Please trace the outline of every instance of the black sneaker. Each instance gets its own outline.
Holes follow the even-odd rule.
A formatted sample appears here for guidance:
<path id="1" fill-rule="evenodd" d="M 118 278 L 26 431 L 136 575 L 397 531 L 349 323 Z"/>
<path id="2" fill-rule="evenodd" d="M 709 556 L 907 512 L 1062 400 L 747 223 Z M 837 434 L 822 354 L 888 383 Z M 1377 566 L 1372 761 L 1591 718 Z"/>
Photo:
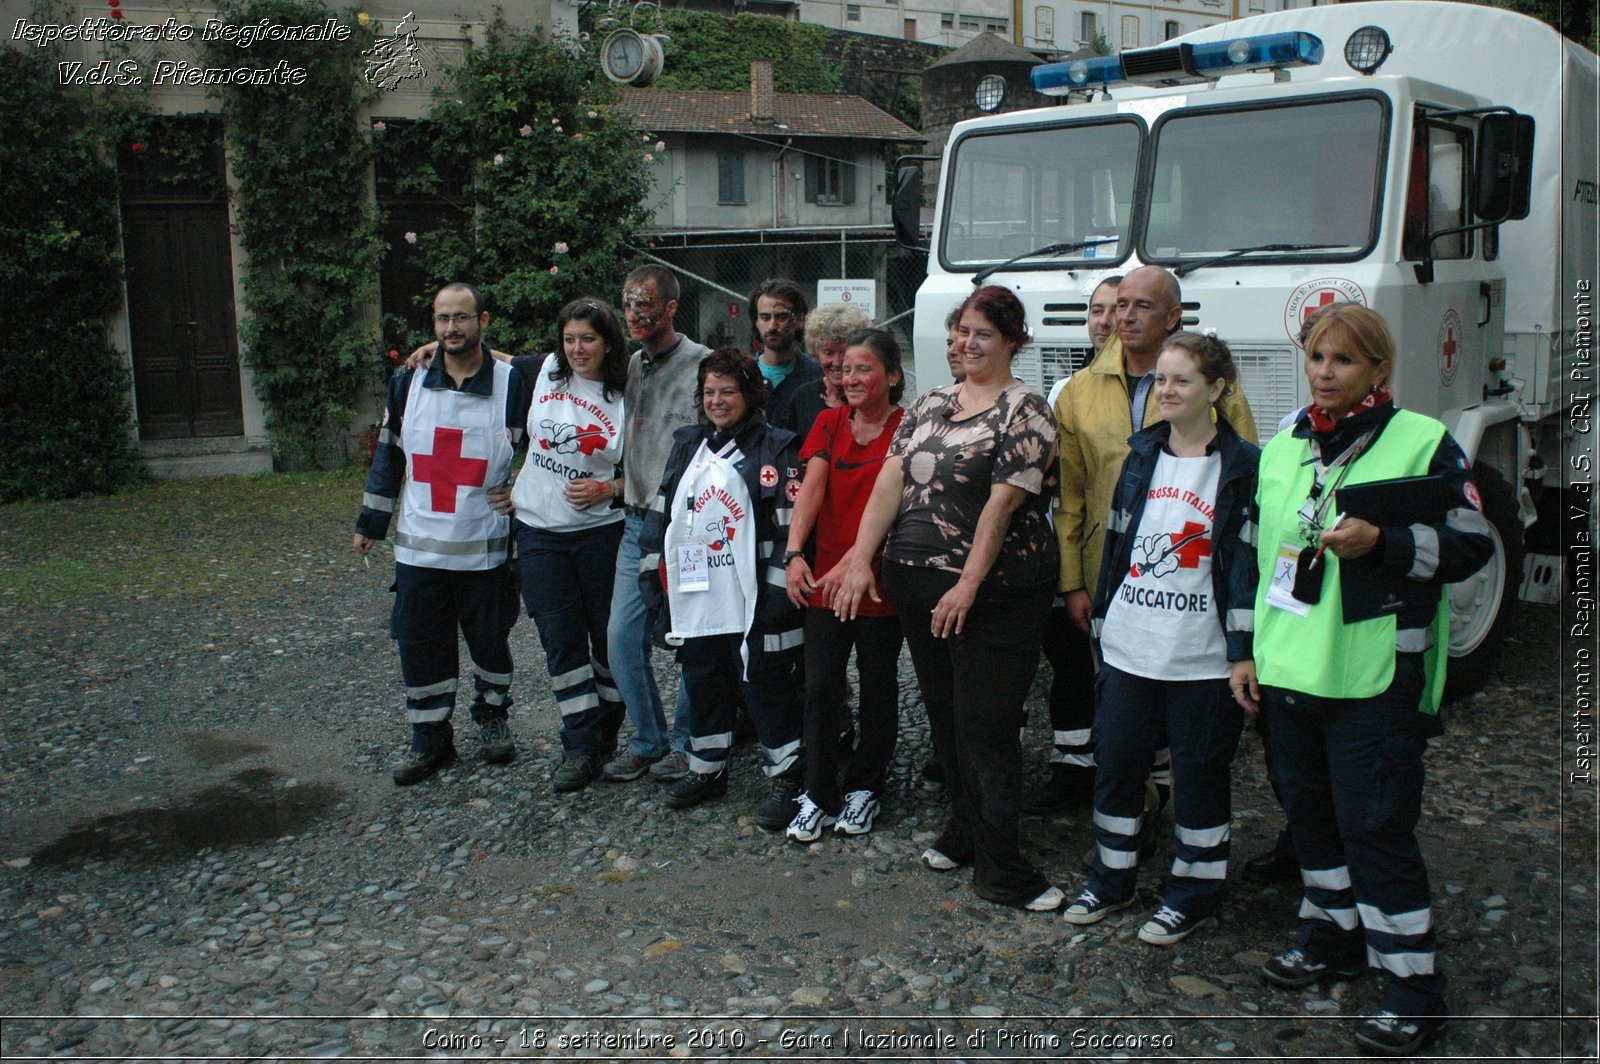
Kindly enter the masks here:
<path id="1" fill-rule="evenodd" d="M 1131 904 L 1132 897 L 1119 901 L 1103 900 L 1090 890 L 1084 890 L 1076 899 L 1063 910 L 1063 917 L 1067 922 L 1077 925 L 1087 925 L 1099 922 L 1115 911 L 1125 908 Z"/>
<path id="2" fill-rule="evenodd" d="M 687 809 L 724 796 L 728 786 L 727 772 L 723 771 L 707 774 L 691 772 L 667 788 L 664 802 L 670 809 Z"/>
<path id="3" fill-rule="evenodd" d="M 1274 957 L 1262 965 L 1259 970 L 1263 977 L 1272 983 L 1285 988 L 1297 989 L 1325 979 L 1352 980 L 1364 973 L 1366 969 L 1364 962 L 1323 963 L 1308 956 L 1298 947 Z"/>
<path id="4" fill-rule="evenodd" d="M 1406 1018 L 1389 1011 L 1382 1011 L 1362 1022 L 1354 1036 L 1357 1046 L 1367 1053 L 1388 1056 L 1410 1056 L 1422 1049 L 1437 1035 L 1443 1024 L 1442 1018 L 1434 1017 Z"/>
<path id="5" fill-rule="evenodd" d="M 756 824 L 764 830 L 772 831 L 783 830 L 791 821 L 797 812 L 796 803 L 801 793 L 801 787 L 798 782 L 780 778 L 772 780 L 767 797 L 758 805 L 755 816 Z"/>
<path id="6" fill-rule="evenodd" d="M 480 744 L 480 753 L 486 763 L 500 765 L 510 763 L 516 757 L 516 750 L 508 723 L 504 718 L 492 718 L 479 722 Z"/>
<path id="7" fill-rule="evenodd" d="M 595 775 L 596 771 L 595 761 L 590 755 L 583 753 L 564 754 L 563 760 L 554 773 L 552 779 L 553 790 L 559 793 L 573 792 L 586 788 Z"/>
<path id="8" fill-rule="evenodd" d="M 1212 919 L 1208 916 L 1188 914 L 1163 904 L 1140 929 L 1137 936 L 1142 941 L 1153 945 L 1170 946 L 1183 940 Z"/>
<path id="9" fill-rule="evenodd" d="M 409 786 L 430 778 L 442 769 L 457 760 L 457 753 L 453 745 L 426 753 L 411 752 L 406 760 L 392 771 L 392 779 L 397 786 Z"/>

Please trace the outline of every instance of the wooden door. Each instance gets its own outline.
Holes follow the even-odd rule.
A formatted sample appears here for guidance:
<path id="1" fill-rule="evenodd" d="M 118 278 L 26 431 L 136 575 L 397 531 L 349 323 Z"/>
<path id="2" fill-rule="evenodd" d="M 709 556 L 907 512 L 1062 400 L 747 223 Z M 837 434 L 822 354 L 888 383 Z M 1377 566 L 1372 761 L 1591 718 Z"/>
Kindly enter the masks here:
<path id="1" fill-rule="evenodd" d="M 125 207 L 124 218 L 132 354 L 141 437 L 146 440 L 237 435 L 244 433 L 227 209 L 223 204 L 196 205 L 141 205 Z"/>

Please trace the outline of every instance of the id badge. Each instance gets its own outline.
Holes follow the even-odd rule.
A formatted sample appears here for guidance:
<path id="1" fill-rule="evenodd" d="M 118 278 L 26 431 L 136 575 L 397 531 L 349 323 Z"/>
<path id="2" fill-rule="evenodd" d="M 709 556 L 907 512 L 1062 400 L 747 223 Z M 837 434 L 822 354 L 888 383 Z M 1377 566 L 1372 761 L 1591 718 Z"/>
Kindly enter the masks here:
<path id="1" fill-rule="evenodd" d="M 1267 605 L 1279 608 L 1303 617 L 1309 614 L 1310 604 L 1296 597 L 1295 592 L 1299 580 L 1298 573 L 1301 566 L 1302 550 L 1299 546 L 1291 543 L 1282 543 L 1279 547 L 1274 561 L 1272 579 L 1266 599 Z"/>
<path id="2" fill-rule="evenodd" d="M 683 592 L 705 591 L 709 589 L 709 570 L 707 545 L 702 542 L 682 543 L 678 548 L 678 591 Z"/>

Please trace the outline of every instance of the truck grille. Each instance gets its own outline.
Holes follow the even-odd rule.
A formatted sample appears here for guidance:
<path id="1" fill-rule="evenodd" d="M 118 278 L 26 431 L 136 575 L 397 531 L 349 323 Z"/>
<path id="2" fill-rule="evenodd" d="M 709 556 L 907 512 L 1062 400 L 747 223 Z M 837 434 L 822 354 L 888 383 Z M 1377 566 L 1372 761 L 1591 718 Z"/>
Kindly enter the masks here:
<path id="1" fill-rule="evenodd" d="M 1093 359 L 1093 348 L 1086 346 L 1029 345 L 1018 352 L 1013 364 L 1013 371 L 1019 377 L 1047 394 L 1056 381 L 1068 377 Z"/>
<path id="2" fill-rule="evenodd" d="M 1300 394 L 1303 380 L 1302 357 L 1297 349 L 1285 347 L 1230 345 L 1239 373 L 1239 382 L 1249 403 L 1263 446 L 1277 431 L 1277 424 L 1287 415 L 1305 403 Z"/>

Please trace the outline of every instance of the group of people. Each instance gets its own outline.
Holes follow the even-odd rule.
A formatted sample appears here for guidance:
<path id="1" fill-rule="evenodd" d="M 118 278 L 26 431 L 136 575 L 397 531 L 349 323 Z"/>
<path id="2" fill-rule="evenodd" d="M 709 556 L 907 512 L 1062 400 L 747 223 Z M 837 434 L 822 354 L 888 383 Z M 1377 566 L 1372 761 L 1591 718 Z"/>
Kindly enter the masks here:
<path id="1" fill-rule="evenodd" d="M 1143 942 L 1172 946 L 1214 918 L 1229 867 L 1231 765 L 1247 715 L 1256 720 L 1304 890 L 1298 943 L 1262 965 L 1264 979 L 1291 988 L 1380 968 L 1388 974 L 1379 1009 L 1356 1033 L 1364 1050 L 1406 1055 L 1434 1036 L 1444 1011 L 1425 865 L 1416 841 L 1426 740 L 1437 733 L 1449 618 L 1442 585 L 1471 575 L 1493 548 L 1466 457 L 1437 421 L 1397 408 L 1388 389 L 1396 351 L 1383 318 L 1352 303 L 1322 308 L 1301 330 L 1309 401 L 1262 449 L 1226 343 L 1181 329 L 1181 291 L 1172 273 L 1148 266 L 1100 283 L 1086 307 L 1096 357 L 1048 398 L 1013 375 L 1013 358 L 1031 340 L 1021 300 L 1004 286 L 982 286 L 950 313 L 948 352 L 953 383 L 927 389 L 903 410 L 904 373 L 896 340 L 848 307 L 811 308 L 793 281 L 763 281 L 748 301 L 761 355 L 731 346 L 710 351 L 674 331 L 678 283 L 669 270 L 646 265 L 626 278 L 621 319 L 595 298 L 562 309 L 553 354 L 500 361 L 481 337 L 489 317 L 471 286 L 449 285 L 435 297 L 436 343 L 394 378 L 354 545 L 365 556 L 400 504 L 392 633 L 399 646 L 413 742 L 394 782 L 409 786 L 451 763 L 457 626 L 472 656 L 483 758 L 498 763 L 515 756 L 507 721 L 516 584 L 538 628 L 563 726 L 556 790 L 651 776 L 667 781 L 665 804 L 684 809 L 724 795 L 740 714 L 753 725 L 769 787 L 755 820 L 799 843 L 872 829 L 898 735 L 898 663 L 904 641 L 916 674 L 951 814 L 922 861 L 939 873 L 970 866 L 979 897 L 1089 925 L 1131 904 L 1162 808 L 1171 803 L 1175 852 L 1160 904 L 1137 931 Z M 1090 805 L 1096 845 L 1076 897 L 1056 886 L 1021 852 L 1021 815 Z M 1024 703 L 1043 651 L 1052 664 L 1050 781 L 1029 800 L 1022 795 Z M 650 656 L 672 647 L 682 671 L 670 733 Z M 854 649 L 859 690 L 853 719 L 846 666 Z M 512 484 L 512 453 L 525 436 L 528 455 Z M 623 716 L 634 724 L 627 748 L 616 749 Z"/>

